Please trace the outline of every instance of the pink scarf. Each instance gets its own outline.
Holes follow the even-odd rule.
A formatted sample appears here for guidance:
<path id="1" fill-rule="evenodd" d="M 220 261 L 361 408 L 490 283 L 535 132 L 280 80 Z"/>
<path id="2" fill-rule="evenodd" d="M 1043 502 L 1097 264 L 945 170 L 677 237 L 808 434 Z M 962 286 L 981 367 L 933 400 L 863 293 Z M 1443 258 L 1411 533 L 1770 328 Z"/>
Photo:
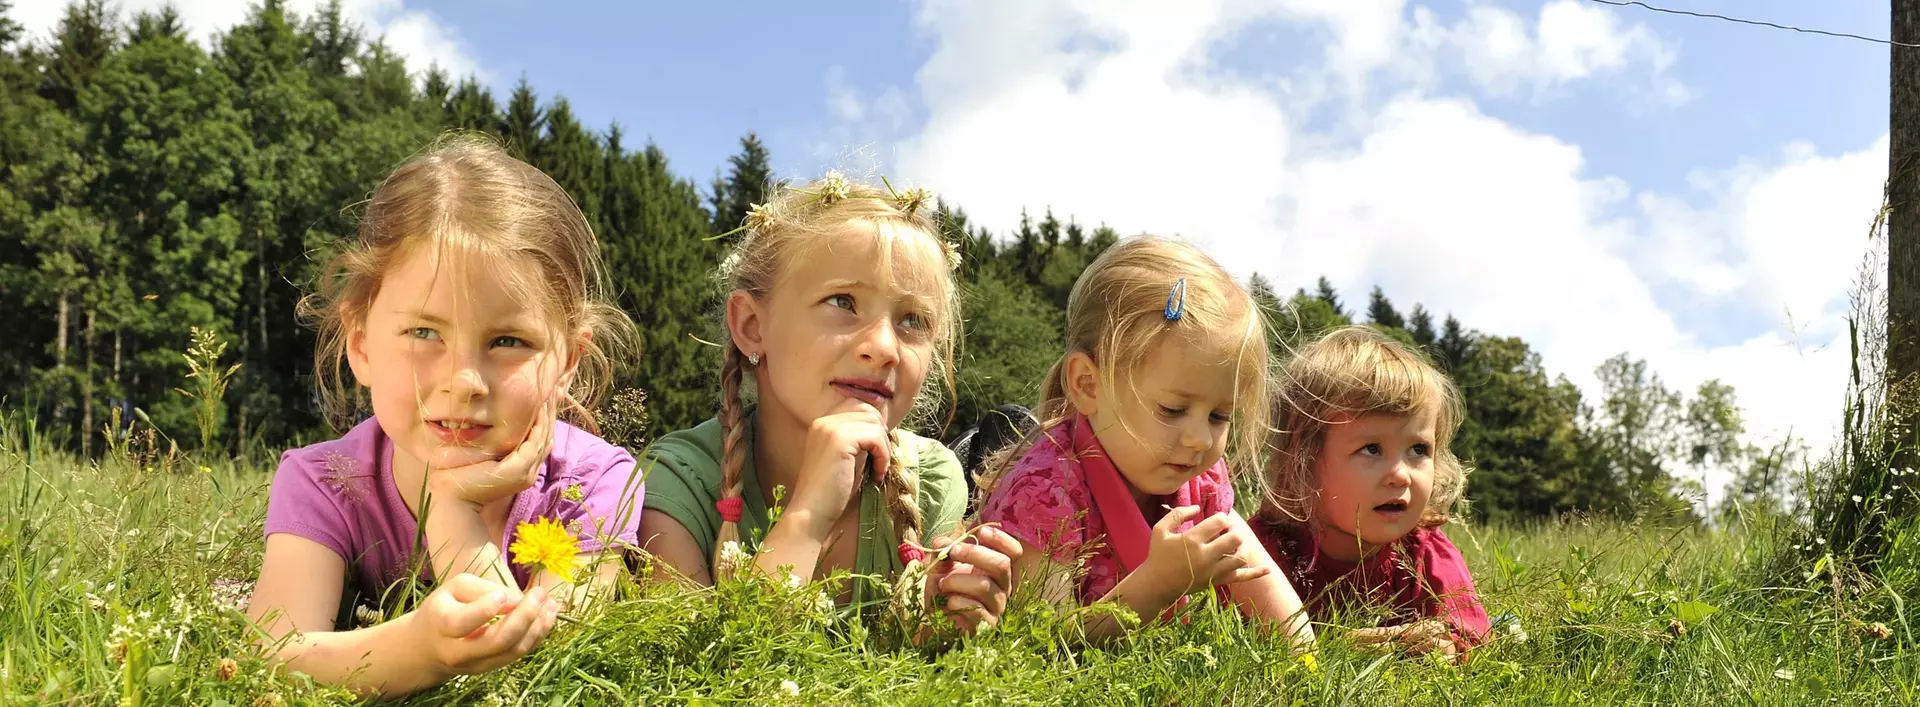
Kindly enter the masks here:
<path id="1" fill-rule="evenodd" d="M 1123 575 L 1138 568 L 1145 561 L 1148 551 L 1151 529 L 1132 493 L 1131 488 L 1108 457 L 1095 435 L 1091 423 L 1085 416 L 1077 414 L 1066 423 L 1071 449 L 1067 463 L 1077 467 L 1090 488 L 1095 506 L 1093 510 L 1099 514 L 1107 530 L 1107 543 L 1121 563 Z M 1167 504 L 1172 507 L 1203 505 L 1203 494 L 1197 477 L 1180 487 Z M 1177 530 L 1183 532 L 1203 518 L 1196 518 L 1181 525 Z"/>

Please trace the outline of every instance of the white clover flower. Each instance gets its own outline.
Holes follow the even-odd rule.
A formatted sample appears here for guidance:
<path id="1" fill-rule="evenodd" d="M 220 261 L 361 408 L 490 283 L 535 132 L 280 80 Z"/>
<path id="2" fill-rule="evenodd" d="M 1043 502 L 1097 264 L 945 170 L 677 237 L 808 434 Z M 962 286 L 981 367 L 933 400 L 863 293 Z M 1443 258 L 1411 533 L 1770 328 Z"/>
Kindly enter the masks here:
<path id="1" fill-rule="evenodd" d="M 779 687 L 781 693 L 788 698 L 797 698 L 799 695 L 799 686 L 794 681 L 788 680 L 782 680 Z"/>
<path id="2" fill-rule="evenodd" d="M 746 217 L 745 225 L 750 231 L 757 232 L 772 223 L 775 217 L 771 203 L 751 204 Z"/>
<path id="3" fill-rule="evenodd" d="M 842 199 L 848 198 L 851 194 L 851 185 L 845 177 L 838 171 L 828 171 L 821 181 L 819 197 L 823 203 L 830 204 Z"/>
<path id="4" fill-rule="evenodd" d="M 1851 496 L 1851 500 L 1856 503 L 1859 503 L 1863 501 L 1862 496 L 1858 495 L 1859 494 L 1855 494 Z"/>
<path id="5" fill-rule="evenodd" d="M 748 561 L 746 553 L 735 540 L 724 543 L 716 561 L 716 571 L 722 576 L 731 576 L 746 565 Z"/>

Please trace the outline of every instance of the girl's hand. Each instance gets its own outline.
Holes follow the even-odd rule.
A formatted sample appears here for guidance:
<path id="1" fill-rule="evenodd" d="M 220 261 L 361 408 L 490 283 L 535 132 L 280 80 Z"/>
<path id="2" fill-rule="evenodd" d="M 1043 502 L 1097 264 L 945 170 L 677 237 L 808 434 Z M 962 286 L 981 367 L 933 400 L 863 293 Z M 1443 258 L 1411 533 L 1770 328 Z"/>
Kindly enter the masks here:
<path id="1" fill-rule="evenodd" d="M 1450 629 L 1444 621 L 1436 618 L 1426 618 L 1410 624 L 1360 629 L 1355 630 L 1351 633 L 1356 646 L 1371 652 L 1385 653 L 1397 650 L 1416 656 L 1437 653 L 1449 658 L 1457 657 L 1459 650 L 1452 638 Z"/>
<path id="2" fill-rule="evenodd" d="M 1242 545 L 1250 541 L 1251 533 L 1235 533 L 1233 513 L 1219 513 L 1199 522 L 1184 532 L 1175 532 L 1175 528 L 1200 513 L 1198 506 L 1184 506 L 1170 510 L 1151 530 L 1147 558 L 1137 570 L 1154 579 L 1168 600 L 1211 586 L 1239 583 L 1263 577 L 1272 570 L 1268 567 L 1253 567 L 1241 554 Z"/>
<path id="3" fill-rule="evenodd" d="M 551 632 L 557 619 L 558 605 L 538 586 L 524 594 L 471 574 L 462 573 L 454 576 L 434 590 L 412 616 L 420 644 L 443 676 L 481 673 L 509 664 L 530 652 Z"/>
<path id="4" fill-rule="evenodd" d="M 801 514 L 817 525 L 821 535 L 844 513 L 860 482 L 861 466 L 871 457 L 874 479 L 883 479 L 889 468 L 891 448 L 885 418 L 873 407 L 862 401 L 848 399 L 831 414 L 816 419 L 810 427 L 803 452 L 803 460 L 792 499 L 782 519 Z"/>
<path id="5" fill-rule="evenodd" d="M 1013 565 L 1023 555 L 1019 540 L 989 525 L 980 529 L 971 540 L 963 542 L 949 552 L 946 559 L 936 564 L 928 574 L 926 594 L 930 599 L 937 596 L 945 597 L 944 611 L 964 633 L 975 633 L 983 626 L 995 626 L 1004 612 L 1008 595 L 1013 585 Z M 937 549 L 950 544 L 950 539 L 940 538 L 932 545 Z"/>
<path id="6" fill-rule="evenodd" d="M 550 397 L 536 414 L 536 418 L 521 443 L 503 458 L 471 461 L 478 450 L 464 449 L 442 450 L 433 457 L 437 463 L 428 465 L 428 486 L 436 497 L 455 499 L 479 506 L 510 497 L 531 487 L 536 481 L 541 467 L 551 450 L 557 407 Z"/>

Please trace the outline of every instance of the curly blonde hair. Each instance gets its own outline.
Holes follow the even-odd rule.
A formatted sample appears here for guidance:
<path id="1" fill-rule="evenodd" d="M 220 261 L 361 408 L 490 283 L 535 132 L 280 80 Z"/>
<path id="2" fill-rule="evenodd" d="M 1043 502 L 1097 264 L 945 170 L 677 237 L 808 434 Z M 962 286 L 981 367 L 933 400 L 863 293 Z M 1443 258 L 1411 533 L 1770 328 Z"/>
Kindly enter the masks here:
<path id="1" fill-rule="evenodd" d="M 1421 527 L 1440 527 L 1464 511 L 1467 469 L 1450 449 L 1464 412 L 1456 385 L 1423 356 L 1369 326 L 1349 326 L 1332 331 L 1300 349 L 1284 366 L 1273 402 L 1277 428 L 1270 437 L 1267 476 L 1274 492 L 1261 516 L 1276 521 L 1311 522 L 1315 513 L 1319 492 L 1314 465 L 1333 419 L 1371 414 L 1404 416 L 1424 412 L 1435 413 L 1434 480 L 1429 504 L 1420 521 Z"/>

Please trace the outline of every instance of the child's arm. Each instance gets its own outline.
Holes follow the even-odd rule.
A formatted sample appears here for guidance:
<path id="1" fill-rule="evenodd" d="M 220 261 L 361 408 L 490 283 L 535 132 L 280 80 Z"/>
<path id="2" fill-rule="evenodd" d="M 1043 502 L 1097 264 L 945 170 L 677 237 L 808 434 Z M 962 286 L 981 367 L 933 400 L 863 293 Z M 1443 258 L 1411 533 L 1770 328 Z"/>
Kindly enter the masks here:
<path id="1" fill-rule="evenodd" d="M 436 579 L 460 573 L 472 573 L 511 588 L 517 588 L 506 556 L 490 533 L 481 512 L 488 504 L 509 502 L 513 496 L 531 487 L 552 448 L 554 418 L 550 402 L 520 445 L 502 459 L 428 471 L 427 484 L 429 495 L 424 525 L 426 548 Z"/>
<path id="2" fill-rule="evenodd" d="M 346 563 L 337 553 L 316 542 L 296 535 L 278 533 L 268 536 L 262 570 L 247 611 L 263 632 L 257 639 L 275 658 L 323 683 L 341 685 L 366 695 L 398 696 L 434 686 L 457 674 L 484 672 L 516 660 L 537 645 L 552 630 L 556 607 L 541 588 L 522 594 L 467 574 L 455 575 L 430 594 L 420 607 L 391 621 L 368 628 L 348 631 L 332 631 L 345 580 Z M 488 622 L 504 612 L 507 616 L 489 627 Z"/>
<path id="3" fill-rule="evenodd" d="M 1252 536 L 1233 533 L 1229 514 L 1217 514 L 1199 522 L 1184 532 L 1174 532 L 1179 525 L 1201 513 L 1198 507 L 1186 506 L 1172 509 L 1152 528 L 1147 559 L 1140 566 L 1119 581 L 1102 600 L 1116 602 L 1130 609 L 1144 621 L 1152 621 L 1183 596 L 1203 587 L 1238 584 L 1262 578 L 1271 568 L 1250 566 L 1240 555 L 1241 545 Z M 1091 618 L 1086 627 L 1088 639 L 1103 640 L 1125 633 L 1124 627 L 1110 615 L 1100 614 Z"/>
<path id="4" fill-rule="evenodd" d="M 642 514 L 639 524 L 639 542 L 649 562 L 663 562 L 684 577 L 700 586 L 713 586 L 714 580 L 709 565 L 709 558 L 701 550 L 693 535 L 681 522 L 665 512 L 656 509 Z M 660 581 L 668 578 L 656 575 L 653 580 Z"/>
<path id="5" fill-rule="evenodd" d="M 1245 615 L 1285 631 L 1297 649 L 1309 646 L 1316 640 L 1304 605 L 1296 590 L 1247 523 L 1235 512 L 1229 511 L 1231 532 L 1242 535 L 1241 553 L 1250 568 L 1266 568 L 1266 575 L 1229 586 L 1229 593 Z"/>
<path id="6" fill-rule="evenodd" d="M 1363 629 L 1354 632 L 1356 643 L 1393 647 L 1414 654 L 1437 652 L 1450 656 L 1460 654 L 1491 639 L 1491 622 L 1480 602 L 1464 557 L 1441 530 L 1418 530 L 1408 544 L 1413 580 L 1419 583 L 1420 605 L 1416 608 L 1424 618 L 1411 624 Z"/>

